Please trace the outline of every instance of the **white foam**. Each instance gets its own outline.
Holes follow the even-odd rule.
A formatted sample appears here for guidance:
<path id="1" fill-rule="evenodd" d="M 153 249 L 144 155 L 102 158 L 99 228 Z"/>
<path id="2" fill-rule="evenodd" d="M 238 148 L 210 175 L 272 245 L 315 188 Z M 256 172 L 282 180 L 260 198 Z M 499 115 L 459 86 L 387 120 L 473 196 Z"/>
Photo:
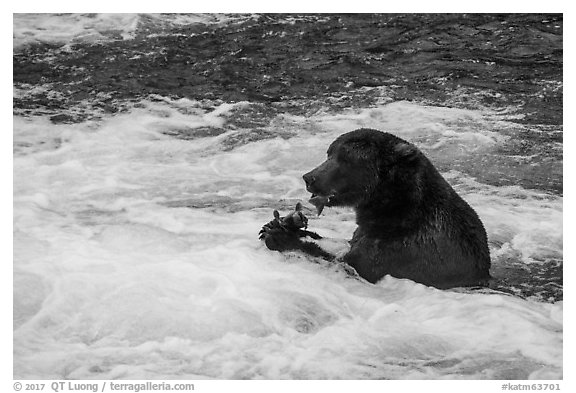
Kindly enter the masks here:
<path id="1" fill-rule="evenodd" d="M 463 178 L 465 186 L 456 188 L 465 191 L 466 198 L 476 209 L 482 218 L 493 243 L 499 246 L 493 250 L 493 257 L 510 256 L 521 259 L 525 263 L 530 263 L 546 261 L 552 259 L 562 260 L 563 254 L 563 198 L 536 191 L 527 190 L 517 186 L 495 187 L 481 184 L 468 178 Z"/>
<path id="2" fill-rule="evenodd" d="M 499 120 L 498 113 L 464 109 L 443 107 L 433 107 L 407 101 L 397 101 L 388 104 L 371 108 L 359 109 L 350 109 L 338 114 L 329 113 L 325 114 L 320 113 L 308 118 L 293 116 L 286 116 L 286 118 L 298 123 L 313 123 L 315 127 L 340 133 L 363 127 L 388 131 L 407 139 L 413 139 L 419 137 L 439 135 L 449 138 L 458 138 L 469 144 L 492 144 L 505 140 L 505 136 L 498 133 L 494 126 L 511 125 Z"/>
<path id="3" fill-rule="evenodd" d="M 247 15 L 207 14 L 144 14 L 122 13 L 76 14 L 13 14 L 13 45 L 15 49 L 28 44 L 37 43 L 56 43 L 60 44 L 79 43 L 92 43 L 117 39 L 129 40 L 134 38 L 140 23 L 152 24 L 153 30 L 178 26 L 198 24 L 218 24 L 229 23 L 251 17 Z M 149 33 L 153 35 L 158 33 Z"/>
<path id="4" fill-rule="evenodd" d="M 408 135 L 416 124 L 422 136 L 456 138 L 463 144 L 492 144 L 499 136 L 475 126 L 479 123 L 492 125 L 483 114 L 402 103 L 357 112 L 308 118 L 279 117 L 268 131 L 299 131 L 292 139 L 270 138 L 229 147 L 229 138 L 250 131 L 228 127 L 229 115 L 238 110 L 250 111 L 250 104 L 222 105 L 208 110 L 193 101 L 144 102 L 141 107 L 97 122 L 57 126 L 42 118 L 14 119 L 14 140 L 21 146 L 14 155 L 14 378 L 83 378 L 314 378 L 562 378 L 562 302 L 547 304 L 503 295 L 442 291 L 390 277 L 375 285 L 349 279 L 337 269 L 313 263 L 295 253 L 286 255 L 267 250 L 256 238 L 261 225 L 272 218 L 272 206 L 307 199 L 300 176 L 323 160 L 327 146 L 337 134 L 359 126 L 398 128 L 401 136 Z M 505 224 L 508 244 L 530 259 L 547 247 L 561 254 L 561 199 L 519 189 L 490 188 L 454 173 L 461 186 L 460 190 L 486 221 L 489 236 L 499 236 Z M 322 218 L 310 218 L 310 229 L 332 238 L 333 247 L 342 249 L 354 229 L 353 215 L 348 209 L 328 209 Z M 202 127 L 223 128 L 226 133 L 192 140 L 176 139 L 162 132 L 171 129 L 195 130 Z M 461 137 L 467 125 L 486 139 Z M 413 115 L 399 116 L 404 109 Z"/>
<path id="5" fill-rule="evenodd" d="M 82 42 L 95 42 L 109 39 L 110 33 L 118 32 L 123 39 L 131 39 L 137 27 L 139 16 L 135 14 L 121 13 L 123 14 L 13 14 L 14 47 L 16 48 L 26 44 L 38 42 L 49 43 L 67 43 L 75 41 Z"/>

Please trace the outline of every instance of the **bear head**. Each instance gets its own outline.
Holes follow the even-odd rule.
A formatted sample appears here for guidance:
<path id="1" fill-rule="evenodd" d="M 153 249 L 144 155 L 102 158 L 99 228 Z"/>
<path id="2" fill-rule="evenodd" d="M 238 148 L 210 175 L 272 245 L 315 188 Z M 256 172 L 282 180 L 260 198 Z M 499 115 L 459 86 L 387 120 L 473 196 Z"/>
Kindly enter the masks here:
<path id="1" fill-rule="evenodd" d="M 316 205 L 319 215 L 325 206 L 342 206 L 357 207 L 377 200 L 381 203 L 388 199 L 401 197 L 403 192 L 413 194 L 412 188 L 417 185 L 421 163 L 426 160 L 423 155 L 414 145 L 391 134 L 371 129 L 359 129 L 339 136 L 328 148 L 326 161 L 303 176 L 307 189 L 312 195 L 310 202 Z"/>

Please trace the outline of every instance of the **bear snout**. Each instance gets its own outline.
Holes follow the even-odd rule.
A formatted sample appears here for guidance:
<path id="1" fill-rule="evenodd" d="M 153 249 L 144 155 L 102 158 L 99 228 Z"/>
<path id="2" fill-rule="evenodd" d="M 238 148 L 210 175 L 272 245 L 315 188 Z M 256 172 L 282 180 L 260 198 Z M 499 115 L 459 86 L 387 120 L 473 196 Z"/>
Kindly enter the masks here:
<path id="1" fill-rule="evenodd" d="M 310 191 L 309 188 L 315 183 L 316 179 L 312 172 L 314 171 L 312 171 L 303 175 L 303 178 L 305 182 L 307 190 Z"/>
<path id="2" fill-rule="evenodd" d="M 333 159 L 328 159 L 317 167 L 302 176 L 306 184 L 306 190 L 314 194 L 328 195 L 333 185 L 333 180 L 336 174 L 337 174 L 338 166 L 337 162 Z"/>
<path id="3" fill-rule="evenodd" d="M 308 173 L 302 176 L 306 184 L 306 190 L 313 194 L 318 194 L 322 195 L 326 194 L 326 190 L 324 189 L 325 175 L 324 173 L 318 171 L 319 168 L 315 168 L 315 169 Z"/>

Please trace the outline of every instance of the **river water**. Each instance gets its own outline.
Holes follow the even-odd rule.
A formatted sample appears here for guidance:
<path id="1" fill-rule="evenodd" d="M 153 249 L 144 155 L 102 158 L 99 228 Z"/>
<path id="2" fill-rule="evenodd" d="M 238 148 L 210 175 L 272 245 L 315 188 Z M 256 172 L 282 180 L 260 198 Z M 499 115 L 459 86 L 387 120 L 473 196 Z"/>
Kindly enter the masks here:
<path id="1" fill-rule="evenodd" d="M 17 62 L 45 70 L 45 79 L 17 74 L 14 90 L 14 377 L 20 379 L 198 379 L 446 379 L 562 379 L 563 305 L 562 297 L 563 221 L 561 122 L 526 121 L 527 115 L 512 103 L 487 106 L 482 104 L 446 105 L 431 99 L 402 99 L 389 87 L 364 85 L 321 96 L 296 95 L 268 102 L 250 94 L 238 100 L 161 94 L 159 90 L 123 98 L 83 81 L 68 81 L 66 73 L 54 74 L 60 59 L 99 47 L 104 69 L 107 45 L 133 43 L 146 25 L 148 37 L 176 34 L 170 29 L 214 29 L 241 25 L 255 16 L 191 15 L 14 15 L 14 51 Z M 363 126 L 389 131 L 418 145 L 480 216 L 487 230 L 497 287 L 492 291 L 440 290 L 388 276 L 375 285 L 349 278 L 339 267 L 316 262 L 300 254 L 270 252 L 256 237 L 261 226 L 272 218 L 273 208 L 285 213 L 309 197 L 300 176 L 324 160 L 326 148 L 338 135 Z M 310 229 L 325 237 L 321 244 L 335 252 L 345 252 L 355 227 L 353 210 L 329 207 L 317 218 L 311 205 L 304 203 Z M 74 86 L 84 86 L 88 96 L 73 95 Z M 290 17 L 283 24 L 292 28 L 301 19 Z"/>

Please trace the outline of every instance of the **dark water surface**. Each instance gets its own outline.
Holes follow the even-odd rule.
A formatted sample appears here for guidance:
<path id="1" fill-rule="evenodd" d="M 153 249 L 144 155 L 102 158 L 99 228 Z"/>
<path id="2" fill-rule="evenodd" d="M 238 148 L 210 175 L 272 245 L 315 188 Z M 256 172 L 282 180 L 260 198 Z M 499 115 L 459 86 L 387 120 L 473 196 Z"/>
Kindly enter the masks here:
<path id="1" fill-rule="evenodd" d="M 266 105 L 265 119 L 238 119 L 238 126 L 257 126 L 279 113 L 311 114 L 320 107 L 335 109 L 373 105 L 381 96 L 361 87 L 378 87 L 384 89 L 389 100 L 414 100 L 432 105 L 460 108 L 481 108 L 508 109 L 519 115 L 516 121 L 531 126 L 511 138 L 491 156 L 484 159 L 472 158 L 480 164 L 490 163 L 489 172 L 500 171 L 500 181 L 562 194 L 562 15 L 518 14 L 455 14 L 331 15 L 263 15 L 227 24 L 170 26 L 161 25 L 157 19 L 142 17 L 132 40 L 121 40 L 118 33 L 108 32 L 112 40 L 96 43 L 75 43 L 65 47 L 56 43 L 27 46 L 16 49 L 14 55 L 14 83 L 17 88 L 49 84 L 50 91 L 16 97 L 14 101 L 15 114 L 48 113 L 54 122 L 74 122 L 103 113 L 113 113 L 123 110 L 127 100 L 134 100 L 154 94 L 166 97 L 184 97 L 196 100 L 248 101 Z M 528 173 L 508 173 L 510 168 L 497 161 L 497 156 L 529 157 L 536 166 Z"/>

